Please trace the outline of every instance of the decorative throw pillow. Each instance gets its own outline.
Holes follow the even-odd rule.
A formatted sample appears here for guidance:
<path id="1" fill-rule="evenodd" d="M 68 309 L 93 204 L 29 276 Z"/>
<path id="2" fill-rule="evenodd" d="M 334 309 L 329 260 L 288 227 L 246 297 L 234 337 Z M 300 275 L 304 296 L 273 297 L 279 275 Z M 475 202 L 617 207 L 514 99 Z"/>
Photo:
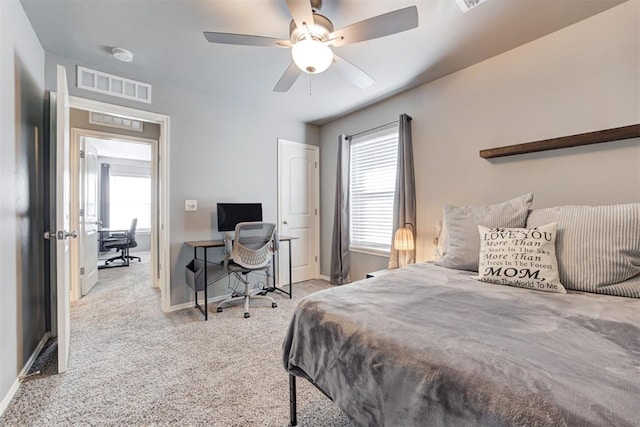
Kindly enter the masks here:
<path id="1" fill-rule="evenodd" d="M 561 293 L 567 293 L 560 281 L 555 249 L 557 222 L 531 229 L 521 228 L 489 228 L 482 226 L 478 226 L 481 243 L 478 280 L 486 282 L 548 292 Z"/>
<path id="2" fill-rule="evenodd" d="M 528 211 L 533 199 L 533 194 L 529 193 L 522 196 L 497 204 L 486 206 L 468 206 L 464 207 L 444 206 L 443 228 L 441 233 L 443 244 L 440 249 L 441 259 L 436 260 L 434 264 L 449 268 L 473 271 L 478 271 L 478 256 L 480 248 L 480 239 L 478 233 L 478 225 L 489 227 L 525 227 Z"/>
<path id="3" fill-rule="evenodd" d="M 632 203 L 604 206 L 564 206 L 531 210 L 527 220 L 527 227 L 531 228 L 552 222 L 558 222 L 557 253 L 560 278 L 566 289 L 620 296 L 640 298 L 640 203 Z"/>

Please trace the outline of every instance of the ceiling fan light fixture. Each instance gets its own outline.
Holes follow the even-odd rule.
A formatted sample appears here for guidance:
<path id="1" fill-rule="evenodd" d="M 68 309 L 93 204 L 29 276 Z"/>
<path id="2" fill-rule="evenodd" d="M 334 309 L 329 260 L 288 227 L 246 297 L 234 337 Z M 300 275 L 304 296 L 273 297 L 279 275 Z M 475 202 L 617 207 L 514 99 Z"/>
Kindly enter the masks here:
<path id="1" fill-rule="evenodd" d="M 333 53 L 330 47 L 326 44 L 320 41 L 311 39 L 304 39 L 296 42 L 292 49 L 292 57 L 295 64 L 303 71 L 309 74 L 316 74 L 321 73 L 328 69 L 333 60 Z"/>

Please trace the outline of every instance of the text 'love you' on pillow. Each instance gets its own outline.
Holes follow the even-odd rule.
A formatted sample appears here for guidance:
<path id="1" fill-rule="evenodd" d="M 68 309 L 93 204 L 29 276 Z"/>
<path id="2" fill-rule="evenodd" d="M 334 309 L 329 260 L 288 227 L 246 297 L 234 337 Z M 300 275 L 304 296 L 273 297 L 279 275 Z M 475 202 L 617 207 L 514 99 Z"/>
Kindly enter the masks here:
<path id="1" fill-rule="evenodd" d="M 521 228 L 489 228 L 481 225 L 477 227 L 480 235 L 481 247 L 479 257 L 479 275 L 477 279 L 486 282 L 548 292 L 566 293 L 564 286 L 560 283 L 555 247 L 557 228 L 557 223 L 553 223 L 531 229 Z"/>

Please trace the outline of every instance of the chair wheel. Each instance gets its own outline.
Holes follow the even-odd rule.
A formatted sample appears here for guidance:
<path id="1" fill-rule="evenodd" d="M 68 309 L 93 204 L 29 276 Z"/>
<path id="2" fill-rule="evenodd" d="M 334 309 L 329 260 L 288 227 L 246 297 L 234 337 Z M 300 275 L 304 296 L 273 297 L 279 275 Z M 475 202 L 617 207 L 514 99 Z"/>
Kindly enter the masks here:
<path id="1" fill-rule="evenodd" d="M 223 311 L 224 310 L 220 307 L 218 307 L 216 311 L 219 313 Z"/>
<path id="2" fill-rule="evenodd" d="M 244 313 L 244 318 L 249 318 L 250 317 L 250 313 Z"/>
<path id="3" fill-rule="evenodd" d="M 277 308 L 277 304 L 275 302 L 273 303 L 272 304 L 272 308 Z"/>

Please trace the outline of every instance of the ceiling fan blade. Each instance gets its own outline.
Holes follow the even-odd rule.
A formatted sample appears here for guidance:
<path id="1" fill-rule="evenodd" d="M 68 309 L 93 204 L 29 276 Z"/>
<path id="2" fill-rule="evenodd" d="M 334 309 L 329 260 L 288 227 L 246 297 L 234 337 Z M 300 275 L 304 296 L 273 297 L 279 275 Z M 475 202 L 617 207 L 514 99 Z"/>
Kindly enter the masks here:
<path id="1" fill-rule="evenodd" d="M 350 62 L 339 56 L 334 54 L 334 62 L 333 67 L 348 80 L 355 85 L 362 89 L 365 89 L 371 86 L 375 81 L 372 77 Z"/>
<path id="2" fill-rule="evenodd" d="M 279 80 L 273 90 L 275 92 L 284 92 L 288 91 L 298 78 L 302 72 L 296 65 L 293 61 L 284 73 Z"/>
<path id="3" fill-rule="evenodd" d="M 369 40 L 401 32 L 414 28 L 418 26 L 418 15 L 416 5 L 394 11 L 364 20 L 335 31 L 330 35 L 330 39 L 337 39 L 332 45 L 339 46 Z"/>
<path id="4" fill-rule="evenodd" d="M 287 5 L 289 9 L 291 15 L 296 24 L 297 28 L 303 29 L 305 23 L 310 26 L 314 24 L 313 14 L 310 0 L 286 0 Z"/>
<path id="5" fill-rule="evenodd" d="M 210 32 L 204 32 L 204 35 L 207 41 L 213 43 L 239 45 L 268 47 L 282 47 L 284 48 L 291 47 L 291 43 L 289 40 L 285 40 L 267 37 L 251 35 L 226 33 Z"/>

